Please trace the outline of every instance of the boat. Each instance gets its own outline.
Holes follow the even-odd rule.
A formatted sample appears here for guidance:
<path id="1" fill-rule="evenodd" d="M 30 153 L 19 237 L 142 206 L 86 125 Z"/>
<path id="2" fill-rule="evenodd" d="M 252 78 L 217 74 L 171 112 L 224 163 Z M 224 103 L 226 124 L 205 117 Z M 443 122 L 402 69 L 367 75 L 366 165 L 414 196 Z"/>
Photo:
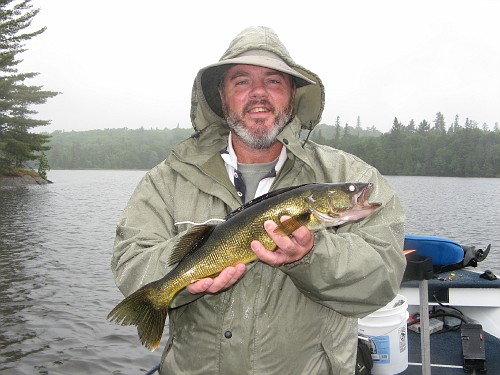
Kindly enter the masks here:
<path id="1" fill-rule="evenodd" d="M 461 245 L 446 238 L 439 237 L 406 235 L 405 240 L 405 250 L 407 254 L 407 266 L 404 279 L 401 285 L 400 294 L 405 297 L 408 304 L 408 368 L 400 374 L 408 375 L 425 374 L 449 375 L 469 373 L 477 373 L 500 374 L 500 280 L 491 271 L 477 272 L 475 268 L 489 253 L 491 244 L 484 249 Z M 414 327 L 417 322 L 421 327 Z"/>
<path id="2" fill-rule="evenodd" d="M 467 373 L 478 374 L 500 374 L 500 279 L 490 271 L 478 272 L 475 269 L 480 262 L 486 258 L 491 248 L 490 244 L 484 249 L 459 244 L 444 237 L 422 236 L 409 234 L 405 236 L 405 253 L 407 257 L 407 266 L 399 294 L 404 299 L 407 306 L 407 319 L 405 323 L 408 329 L 404 331 L 404 336 L 407 359 L 403 370 L 395 372 L 404 375 L 455 375 Z M 374 361 L 371 373 L 375 375 L 392 374 L 391 368 Z M 152 375 L 159 372 L 159 363 L 145 374 Z M 378 358 L 373 345 L 368 345 L 372 358 Z"/>
<path id="3" fill-rule="evenodd" d="M 425 374 L 452 375 L 468 372 L 500 374 L 500 280 L 489 280 L 481 278 L 482 274 L 471 269 L 466 268 L 454 271 L 449 271 L 436 274 L 428 283 L 427 305 L 421 302 L 421 281 L 403 281 L 400 293 L 407 298 L 410 318 L 423 315 L 420 311 L 423 304 L 427 308 L 422 311 L 429 311 L 429 331 L 417 333 L 408 327 L 408 369 L 401 373 L 407 375 Z M 427 350 L 427 362 L 424 354 Z M 468 344 L 473 346 L 467 348 Z"/>

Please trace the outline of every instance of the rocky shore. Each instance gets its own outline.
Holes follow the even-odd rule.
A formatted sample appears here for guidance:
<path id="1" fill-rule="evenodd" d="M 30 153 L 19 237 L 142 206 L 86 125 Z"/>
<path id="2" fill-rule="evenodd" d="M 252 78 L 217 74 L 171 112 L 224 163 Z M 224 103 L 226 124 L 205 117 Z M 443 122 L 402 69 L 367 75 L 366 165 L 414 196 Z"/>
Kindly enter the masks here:
<path id="1" fill-rule="evenodd" d="M 27 174 L 20 176 L 0 176 L 0 188 L 9 187 L 21 187 L 29 185 L 43 185 L 51 182 L 38 176 L 34 176 Z"/>

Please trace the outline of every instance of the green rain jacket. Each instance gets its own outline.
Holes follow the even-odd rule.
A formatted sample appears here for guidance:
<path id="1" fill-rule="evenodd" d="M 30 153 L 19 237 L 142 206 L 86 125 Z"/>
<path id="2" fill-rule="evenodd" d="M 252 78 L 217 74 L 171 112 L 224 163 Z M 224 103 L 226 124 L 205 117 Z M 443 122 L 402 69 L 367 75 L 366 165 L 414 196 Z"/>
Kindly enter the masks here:
<path id="1" fill-rule="evenodd" d="M 278 54 L 291 66 L 318 84 L 299 88 L 296 97 L 296 116 L 278 137 L 287 150 L 287 160 L 275 179 L 271 189 L 312 182 L 372 182 L 375 186 L 369 200 L 382 202 L 382 208 L 362 221 L 320 231 L 315 234 L 315 247 L 306 257 L 294 263 L 275 268 L 260 262 L 249 264 L 244 278 L 227 290 L 218 294 L 190 295 L 185 289 L 175 297 L 169 311 L 168 341 L 164 338 L 165 349 L 162 358 L 160 374 L 354 374 L 358 320 L 385 305 L 397 294 L 405 266 L 403 251 L 404 213 L 396 194 L 377 170 L 353 155 L 325 146 L 299 140 L 300 129 L 311 129 L 319 122 L 324 102 L 324 90 L 319 77 L 294 63 L 276 35 L 269 29 L 260 27 L 248 30 L 237 37 L 221 59 L 230 58 L 248 49 L 262 48 Z M 229 178 L 219 151 L 227 145 L 228 129 L 224 121 L 210 108 L 202 91 L 199 74 L 194 83 L 191 118 L 197 134 L 174 147 L 167 159 L 147 173 L 134 192 L 122 215 L 118 226 L 112 261 L 112 268 L 117 286 L 127 296 L 147 283 L 163 277 L 169 270 L 168 259 L 174 245 L 191 225 L 185 222 L 201 223 L 214 218 L 222 218 L 242 203 Z M 266 44 L 260 42 L 264 33 Z"/>

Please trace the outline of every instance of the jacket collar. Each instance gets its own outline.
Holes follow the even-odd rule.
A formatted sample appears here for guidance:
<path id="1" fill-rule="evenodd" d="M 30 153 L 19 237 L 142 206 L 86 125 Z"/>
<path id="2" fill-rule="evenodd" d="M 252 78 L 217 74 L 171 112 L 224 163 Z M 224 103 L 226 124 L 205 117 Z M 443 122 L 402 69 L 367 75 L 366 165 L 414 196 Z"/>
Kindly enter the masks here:
<path id="1" fill-rule="evenodd" d="M 240 203 L 239 197 L 228 175 L 224 161 L 219 151 L 228 146 L 229 133 L 228 128 L 213 124 L 189 139 L 175 146 L 169 159 L 169 163 L 173 169 L 208 193 L 223 199 L 229 206 L 236 208 Z M 314 165 L 302 145 L 303 141 L 299 137 L 301 126 L 300 121 L 296 116 L 283 130 L 278 136 L 278 140 L 286 147 L 286 155 L 283 159 L 283 164 L 288 159 L 298 158 L 306 165 L 314 170 Z M 214 179 L 219 184 L 227 188 L 222 189 L 214 183 Z"/>

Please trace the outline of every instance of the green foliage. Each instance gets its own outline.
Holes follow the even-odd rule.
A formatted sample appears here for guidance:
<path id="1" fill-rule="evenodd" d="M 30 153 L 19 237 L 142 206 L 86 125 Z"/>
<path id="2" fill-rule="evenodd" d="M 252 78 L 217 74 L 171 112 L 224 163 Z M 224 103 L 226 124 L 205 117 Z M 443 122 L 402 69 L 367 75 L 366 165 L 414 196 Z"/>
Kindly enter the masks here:
<path id="1" fill-rule="evenodd" d="M 0 0 L 0 169 L 5 171 L 22 166 L 25 162 L 39 159 L 48 148 L 44 145 L 49 141 L 49 135 L 30 133 L 29 130 L 35 127 L 47 125 L 49 121 L 33 119 L 31 116 L 37 113 L 31 106 L 45 103 L 47 99 L 58 94 L 57 92 L 43 91 L 41 86 L 28 86 L 23 82 L 37 75 L 37 73 L 18 73 L 17 66 L 22 60 L 17 59 L 17 55 L 25 51 L 24 46 L 25 42 L 45 31 L 45 28 L 30 32 L 23 31 L 30 27 L 32 20 L 38 13 L 40 9 L 32 9 L 31 0 L 18 1 L 8 0 Z"/>
<path id="2" fill-rule="evenodd" d="M 46 154 L 43 152 L 41 152 L 39 159 L 38 172 L 39 176 L 43 178 L 43 179 L 47 179 L 47 172 L 50 171 L 50 167 Z"/>
<path id="3" fill-rule="evenodd" d="M 421 121 L 425 126 L 417 129 L 413 120 L 406 127 L 395 118 L 390 132 L 383 134 L 373 127 L 365 129 L 351 127 L 346 124 L 343 128 L 338 120 L 335 125 L 320 124 L 314 129 L 309 138 L 315 142 L 332 146 L 358 156 L 387 175 L 420 175 L 474 177 L 500 177 L 500 130 L 496 124 L 493 131 L 480 129 L 467 119 L 467 127 L 460 127 L 457 117 L 447 132 L 443 130 L 444 123 L 440 117 L 439 126 L 430 127 L 427 121 Z M 129 129 L 123 128 L 74 132 L 55 132 L 51 134 L 50 149 L 46 154 L 52 168 L 59 169 L 149 169 L 165 159 L 173 146 L 192 135 L 193 130 L 180 128 L 172 129 Z"/>
<path id="4" fill-rule="evenodd" d="M 111 129 L 76 132 L 62 132 L 58 131 L 51 134 L 50 149 L 47 153 L 47 157 L 52 168 L 57 169 L 148 169 L 164 160 L 167 156 L 172 146 L 192 135 L 193 130 L 180 128 L 172 129 L 155 130 L 135 129 Z"/>
<path id="5" fill-rule="evenodd" d="M 470 177 L 500 177 L 500 132 L 496 124 L 493 131 L 488 131 L 486 127 L 479 129 L 475 123 L 467 119 L 464 127 L 459 126 L 457 117 L 447 133 L 443 117 L 439 112 L 432 129 L 429 122 L 424 119 L 416 130 L 413 119 L 408 126 L 404 126 L 395 118 L 390 132 L 377 137 L 370 137 L 354 136 L 349 132 L 339 139 L 333 138 L 326 139 L 323 135 L 327 133 L 335 134 L 335 126 L 329 126 L 330 130 L 322 128 L 314 130 L 310 139 L 355 154 L 387 175 L 416 175 Z"/>
<path id="6" fill-rule="evenodd" d="M 338 143 L 342 138 L 347 138 L 351 136 L 358 137 L 377 137 L 383 134 L 374 127 L 363 129 L 357 124 L 356 128 L 351 127 L 347 124 L 341 127 L 339 118 L 338 117 L 334 126 L 323 124 L 319 124 L 316 126 L 311 134 L 310 139 L 316 142 L 316 143 L 334 145 Z M 359 124 L 359 118 L 358 121 Z"/>

